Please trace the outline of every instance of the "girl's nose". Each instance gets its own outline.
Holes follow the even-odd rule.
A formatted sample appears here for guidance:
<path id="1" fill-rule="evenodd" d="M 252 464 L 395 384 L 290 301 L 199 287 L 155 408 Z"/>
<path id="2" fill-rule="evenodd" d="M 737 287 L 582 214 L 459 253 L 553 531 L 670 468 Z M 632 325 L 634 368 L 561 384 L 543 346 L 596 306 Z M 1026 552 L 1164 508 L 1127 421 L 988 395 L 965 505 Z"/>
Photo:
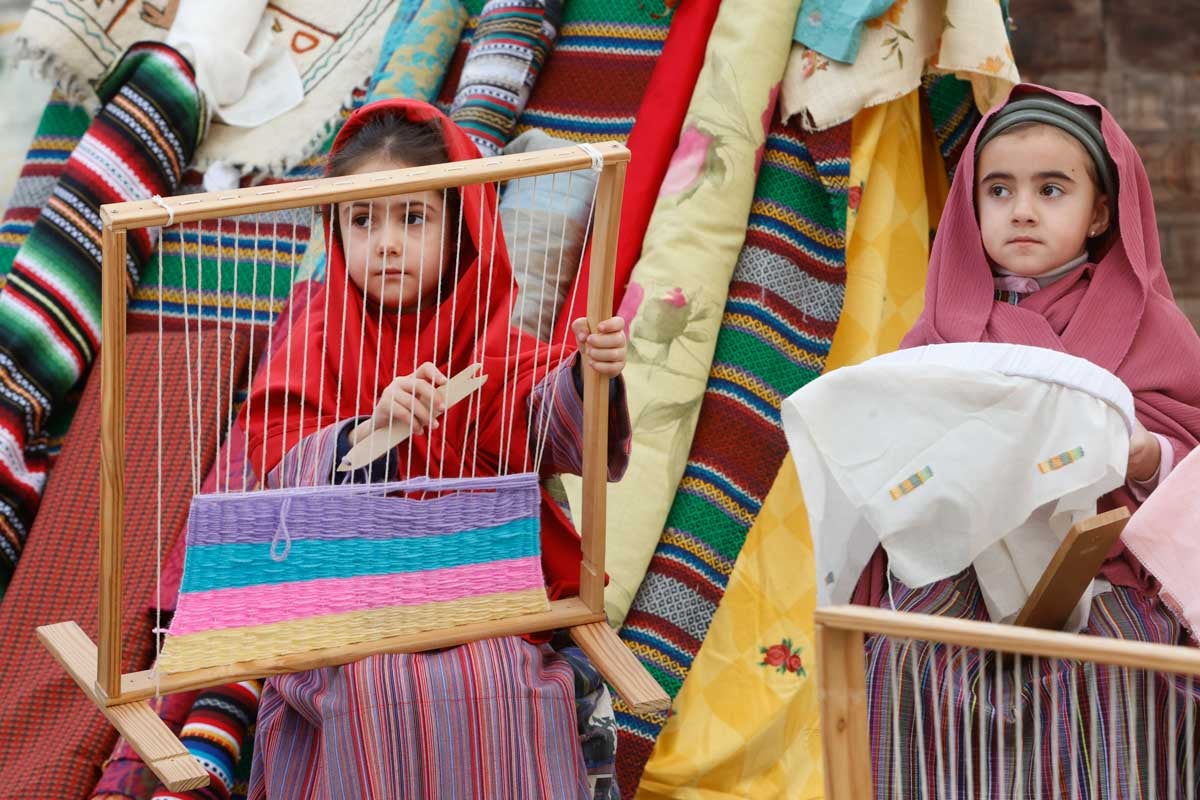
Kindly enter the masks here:
<path id="1" fill-rule="evenodd" d="M 1014 199 L 1012 210 L 1012 222 L 1015 224 L 1025 224 L 1036 221 L 1036 217 L 1031 197 L 1027 193 L 1019 192 Z"/>
<path id="2" fill-rule="evenodd" d="M 375 247 L 377 256 L 382 259 L 397 260 L 403 255 L 403 237 L 402 226 L 397 227 L 394 223 L 381 225 Z"/>

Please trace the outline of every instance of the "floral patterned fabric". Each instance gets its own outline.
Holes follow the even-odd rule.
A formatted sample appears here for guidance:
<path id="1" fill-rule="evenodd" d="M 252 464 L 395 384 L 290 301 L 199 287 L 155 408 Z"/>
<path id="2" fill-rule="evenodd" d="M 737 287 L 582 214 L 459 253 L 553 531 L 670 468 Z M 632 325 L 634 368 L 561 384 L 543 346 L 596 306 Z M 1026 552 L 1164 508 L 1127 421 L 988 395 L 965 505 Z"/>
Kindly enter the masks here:
<path id="1" fill-rule="evenodd" d="M 758 169 L 800 0 L 726 0 L 721 6 L 709 40 L 706 62 L 697 80 L 679 144 L 666 173 L 647 230 L 640 261 L 635 266 L 619 312 L 630 322 L 628 364 L 625 372 L 635 433 L 629 469 L 623 481 L 610 487 L 607 518 L 609 584 L 606 591 L 606 608 L 613 625 L 623 620 L 657 544 L 684 469 L 712 359 L 729 284 L 744 238 Z M 580 508 L 580 480 L 563 477 L 573 511 Z"/>
<path id="2" fill-rule="evenodd" d="M 841 16 L 827 14 L 823 3 L 805 3 L 797 23 L 797 43 L 793 45 L 783 80 L 780 104 L 785 118 L 801 113 L 806 130 L 822 130 L 853 118 L 859 110 L 900 98 L 918 87 L 925 72 L 953 73 L 972 84 L 977 106 L 984 112 L 999 103 L 1020 79 L 1007 36 L 1007 20 L 1003 5 L 993 0 L 946 0 L 946 4 L 896 0 L 884 12 L 863 24 L 854 63 L 840 63 L 823 54 L 827 42 L 822 28 L 832 24 L 835 36 L 844 34 Z"/>

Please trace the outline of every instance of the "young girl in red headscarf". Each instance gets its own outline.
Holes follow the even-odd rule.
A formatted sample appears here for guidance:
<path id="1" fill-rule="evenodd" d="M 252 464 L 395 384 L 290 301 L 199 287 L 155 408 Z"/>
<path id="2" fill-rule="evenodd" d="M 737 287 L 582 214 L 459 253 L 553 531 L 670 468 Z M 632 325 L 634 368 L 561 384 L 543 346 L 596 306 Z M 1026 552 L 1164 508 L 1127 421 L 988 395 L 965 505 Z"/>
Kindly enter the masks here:
<path id="1" fill-rule="evenodd" d="M 1084 358 L 1116 374 L 1133 393 L 1138 423 L 1131 438 L 1126 485 L 1102 499 L 1101 510 L 1123 504 L 1133 510 L 1200 441 L 1200 337 L 1175 303 L 1163 268 L 1150 186 L 1134 145 L 1102 106 L 1082 95 L 1024 84 L 978 125 L 955 175 L 932 250 L 924 311 L 901 347 L 958 342 L 998 342 L 1048 348 Z M 1086 759 L 1089 743 L 1080 737 L 1090 726 L 1088 704 L 1069 706 L 1073 686 L 1085 698 L 1080 671 L 1043 659 L 1036 677 L 1028 660 L 1021 675 L 1026 712 L 1040 702 L 1048 733 L 1035 742 L 1014 719 L 1011 664 L 1005 666 L 1008 702 L 998 708 L 989 694 L 957 699 L 955 705 L 981 715 L 980 730 L 1004 732 L 1008 763 L 991 767 L 993 797 L 1011 797 L 1017 776 L 1033 787 L 1029 763 L 1015 764 L 1014 738 L 1025 736 L 1025 754 L 1042 748 L 1044 769 L 1051 769 L 1051 730 L 1057 737 L 1058 775 L 1041 775 L 1047 794 L 1051 780 L 1065 788 L 1077 776 L 1101 773 L 1101 797 L 1138 797 L 1144 775 L 1128 773 L 1126 764 L 1102 765 L 1070 762 L 1068 752 Z M 948 773 L 960 776 L 948 796 L 967 796 L 969 742 L 959 742 L 957 770 L 939 775 L 933 757 L 917 751 L 920 730 L 933 731 L 932 708 L 915 709 L 908 667 L 900 669 L 903 686 L 892 699 L 892 658 L 917 659 L 944 675 L 946 650 L 915 653 L 880 637 L 868 643 L 868 671 L 873 757 L 877 775 L 900 775 L 908 787 L 939 785 Z M 1160 599 L 1157 581 L 1119 544 L 1100 572 L 1085 633 L 1174 644 L 1187 640 L 1184 629 Z M 973 568 L 925 587 L 907 587 L 887 575 L 886 555 L 878 549 L 859 580 L 853 601 L 883 607 L 981 620 L 988 618 Z M 1137 676 L 1122 691 L 1143 699 L 1152 690 L 1160 707 L 1178 687 L 1166 680 Z M 1100 709 L 1099 735 L 1117 739 L 1123 749 L 1138 735 Z M 996 664 L 972 656 L 964 666 L 970 684 Z M 1150 733 L 1165 754 L 1169 732 L 1163 714 Z M 901 704 L 901 730 L 892 728 L 893 703 Z M 1158 774 L 1158 794 L 1167 796 L 1165 764 Z M 1059 707 L 1051 707 L 1050 684 L 1057 682 Z M 1108 674 L 1098 677 L 1100 696 L 1106 699 Z M 990 796 L 975 782 L 977 797 Z"/>
<path id="2" fill-rule="evenodd" d="M 462 475 L 486 476 L 534 469 L 538 431 L 547 430 L 541 472 L 580 471 L 582 443 L 581 359 L 603 375 L 618 378 L 611 385 L 609 477 L 617 480 L 627 461 L 630 428 L 620 376 L 625 356 L 624 322 L 613 316 L 589 334 L 585 318 L 573 322 L 579 355 L 539 342 L 509 324 L 516 288 L 498 224 L 494 188 L 477 185 L 345 203 L 327 214 L 328 265 L 325 284 L 292 319 L 288 340 L 259 376 L 246 403 L 250 463 L 270 486 Z M 350 665 L 270 678 L 265 684 L 258 719 L 250 797 L 591 797 L 577 730 L 573 672 L 569 664 L 550 649 L 511 636 L 430 653 L 374 656 Z M 338 176 L 478 158 L 478 151 L 462 131 L 432 106 L 408 100 L 367 105 L 348 120 L 331 150 L 329 175 Z M 551 598 L 578 592 L 580 542 L 557 504 L 543 502 L 542 543 L 544 570 Z M 359 472 L 337 472 L 343 457 L 373 426 L 411 423 L 410 439 Z M 449 377 L 476 363 L 488 379 L 471 400 L 443 409 L 434 393 Z"/>

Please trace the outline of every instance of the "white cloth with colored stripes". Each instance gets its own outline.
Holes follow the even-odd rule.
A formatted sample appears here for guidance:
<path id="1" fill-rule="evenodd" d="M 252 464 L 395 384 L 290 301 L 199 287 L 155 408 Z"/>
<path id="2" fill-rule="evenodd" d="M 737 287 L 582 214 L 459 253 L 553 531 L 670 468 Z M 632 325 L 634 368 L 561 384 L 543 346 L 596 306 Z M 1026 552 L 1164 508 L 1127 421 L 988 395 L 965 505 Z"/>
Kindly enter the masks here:
<path id="1" fill-rule="evenodd" d="M 1132 394 L 1117 377 L 1090 362 L 1059 352 L 1017 345 L 969 343 L 934 345 L 896 352 L 829 373 L 791 395 L 782 406 L 783 422 L 805 497 L 814 542 L 819 603 L 847 603 L 862 570 L 879 544 L 885 548 L 891 571 L 908 586 L 921 587 L 974 565 L 991 618 L 999 623 L 1015 617 L 1071 525 L 1095 513 L 1097 498 L 1123 484 L 1134 417 Z M 1091 592 L 1086 593 L 1069 625 L 1084 625 Z"/>

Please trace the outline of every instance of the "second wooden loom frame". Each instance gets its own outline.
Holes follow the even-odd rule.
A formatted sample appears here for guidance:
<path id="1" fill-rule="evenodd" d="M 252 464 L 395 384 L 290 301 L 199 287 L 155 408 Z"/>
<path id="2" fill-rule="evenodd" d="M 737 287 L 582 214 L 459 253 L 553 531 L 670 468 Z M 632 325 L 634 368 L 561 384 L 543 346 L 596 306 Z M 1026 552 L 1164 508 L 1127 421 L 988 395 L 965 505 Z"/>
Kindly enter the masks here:
<path id="1" fill-rule="evenodd" d="M 37 628 L 39 639 L 171 791 L 183 791 L 207 785 L 208 774 L 146 702 L 157 693 L 167 694 L 350 662 L 375 653 L 424 651 L 486 638 L 566 628 L 606 679 L 635 711 L 666 710 L 670 699 L 606 622 L 604 599 L 608 410 L 608 379 L 589 368 L 584 369 L 584 450 L 581 532 L 583 554 L 579 596 L 553 601 L 545 612 L 394 637 L 352 645 L 161 676 L 149 670 L 121 673 L 121 610 L 125 481 L 125 359 L 109 356 L 102 361 L 99 627 L 96 644 L 74 620 Z M 102 206 L 102 333 L 104 350 L 112 355 L 125 353 L 127 296 L 126 237 L 128 230 L 439 189 L 600 167 L 595 199 L 587 314 L 592 325 L 611 315 L 617 234 L 629 149 L 613 141 L 582 148 L 578 146 L 338 178 L 328 178 L 278 185 L 106 205 Z"/>

